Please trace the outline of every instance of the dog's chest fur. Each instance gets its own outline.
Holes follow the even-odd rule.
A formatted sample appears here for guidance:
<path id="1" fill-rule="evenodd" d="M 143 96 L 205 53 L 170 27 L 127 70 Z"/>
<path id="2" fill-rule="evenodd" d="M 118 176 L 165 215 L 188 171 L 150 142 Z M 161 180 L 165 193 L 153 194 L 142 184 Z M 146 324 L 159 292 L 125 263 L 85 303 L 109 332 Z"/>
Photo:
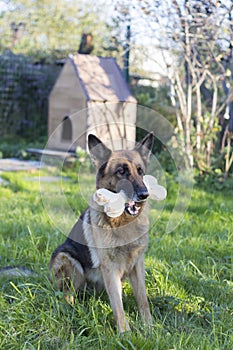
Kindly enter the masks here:
<path id="1" fill-rule="evenodd" d="M 100 269 L 104 266 L 106 269 L 109 265 L 112 268 L 116 268 L 119 272 L 121 279 L 124 279 L 131 271 L 139 257 L 144 251 L 147 246 L 148 240 L 148 230 L 149 226 L 148 215 L 148 209 L 146 206 L 140 214 L 140 219 L 136 218 L 130 222 L 125 223 L 123 226 L 114 226 L 111 221 L 107 222 L 103 214 L 90 207 L 85 214 L 83 225 L 83 232 L 88 245 L 89 250 L 94 269 Z"/>

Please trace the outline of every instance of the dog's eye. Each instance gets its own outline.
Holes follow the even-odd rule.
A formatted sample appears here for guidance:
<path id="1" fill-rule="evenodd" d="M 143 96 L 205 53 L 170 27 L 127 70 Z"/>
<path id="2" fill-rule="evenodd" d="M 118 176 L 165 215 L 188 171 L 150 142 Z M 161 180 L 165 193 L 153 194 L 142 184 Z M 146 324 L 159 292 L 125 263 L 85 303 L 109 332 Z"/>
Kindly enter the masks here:
<path id="1" fill-rule="evenodd" d="M 125 173 L 125 169 L 122 167 L 121 167 L 117 169 L 116 174 L 120 175 L 124 175 Z"/>
<path id="2" fill-rule="evenodd" d="M 139 168 L 138 166 L 137 171 L 140 176 L 145 174 L 144 173 L 144 172 L 142 168 L 140 166 Z"/>

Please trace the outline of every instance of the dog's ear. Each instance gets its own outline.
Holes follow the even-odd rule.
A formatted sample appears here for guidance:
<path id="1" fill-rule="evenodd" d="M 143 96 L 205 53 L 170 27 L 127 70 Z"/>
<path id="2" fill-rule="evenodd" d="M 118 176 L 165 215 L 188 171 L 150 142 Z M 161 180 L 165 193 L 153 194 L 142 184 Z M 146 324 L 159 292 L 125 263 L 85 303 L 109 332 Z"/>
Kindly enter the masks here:
<path id="1" fill-rule="evenodd" d="M 137 146 L 136 144 L 135 150 L 140 153 L 141 156 L 146 166 L 147 166 L 152 150 L 153 146 L 154 139 L 153 138 L 153 134 L 152 132 L 148 134 L 140 141 L 140 142 Z"/>
<path id="2" fill-rule="evenodd" d="M 103 144 L 95 135 L 91 134 L 89 134 L 88 137 L 88 145 L 91 157 L 92 160 L 96 167 L 98 168 L 102 165 L 107 162 L 110 157 L 112 153 L 112 151 Z"/>

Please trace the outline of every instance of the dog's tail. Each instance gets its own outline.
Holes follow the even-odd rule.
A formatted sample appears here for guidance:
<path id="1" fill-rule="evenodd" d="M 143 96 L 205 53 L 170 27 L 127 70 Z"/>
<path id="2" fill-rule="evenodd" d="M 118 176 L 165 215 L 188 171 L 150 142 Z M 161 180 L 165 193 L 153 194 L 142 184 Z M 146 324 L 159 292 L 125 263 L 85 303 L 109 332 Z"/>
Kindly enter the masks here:
<path id="1" fill-rule="evenodd" d="M 34 275 L 34 276 L 36 275 L 34 271 L 28 268 L 23 267 L 19 266 L 13 266 L 15 267 L 8 266 L 6 267 L 0 268 L 0 278 L 3 277 L 26 277 Z"/>

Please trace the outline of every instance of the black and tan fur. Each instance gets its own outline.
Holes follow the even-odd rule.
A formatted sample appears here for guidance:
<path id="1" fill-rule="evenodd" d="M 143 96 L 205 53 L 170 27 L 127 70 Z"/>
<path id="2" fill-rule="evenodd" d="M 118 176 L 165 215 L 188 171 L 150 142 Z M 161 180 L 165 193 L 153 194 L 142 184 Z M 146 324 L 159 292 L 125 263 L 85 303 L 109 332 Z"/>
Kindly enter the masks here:
<path id="1" fill-rule="evenodd" d="M 139 310 L 145 322 L 151 323 L 151 316 L 146 293 L 144 263 L 144 252 L 147 246 L 149 225 L 148 214 L 148 205 L 146 200 L 149 194 L 143 182 L 143 177 L 145 173 L 153 142 L 153 134 L 148 134 L 134 150 L 111 151 L 97 138 L 93 135 L 89 135 L 88 143 L 91 156 L 97 168 L 96 188 L 105 188 L 114 192 L 118 192 L 123 189 L 129 198 L 137 205 L 138 211 L 135 215 L 130 215 L 126 207 L 122 215 L 116 218 L 110 218 L 104 213 L 103 208 L 92 201 L 73 228 L 65 242 L 53 252 L 50 263 L 51 273 L 56 280 L 60 289 L 68 292 L 72 282 L 76 291 L 86 285 L 94 287 L 98 290 L 105 288 L 108 294 L 116 323 L 120 333 L 130 329 L 124 314 L 122 299 L 122 282 L 125 278 L 129 277 Z"/>

